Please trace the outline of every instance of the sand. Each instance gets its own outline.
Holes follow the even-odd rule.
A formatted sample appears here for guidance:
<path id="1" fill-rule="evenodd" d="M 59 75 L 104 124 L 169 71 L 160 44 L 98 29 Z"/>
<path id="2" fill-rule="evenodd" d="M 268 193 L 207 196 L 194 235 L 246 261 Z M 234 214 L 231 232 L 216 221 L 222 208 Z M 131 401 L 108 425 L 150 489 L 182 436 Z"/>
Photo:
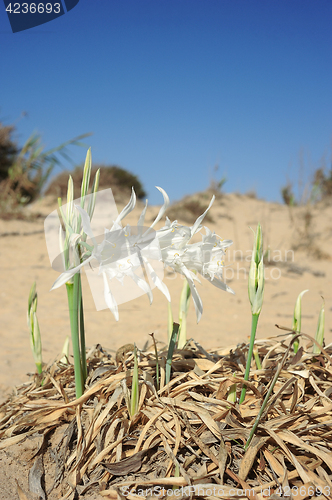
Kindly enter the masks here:
<path id="1" fill-rule="evenodd" d="M 325 301 L 325 344 L 332 342 L 331 316 L 332 298 L 332 207 L 324 204 L 292 208 L 237 194 L 227 194 L 216 200 L 210 212 L 214 222 L 205 224 L 223 239 L 232 239 L 234 243 L 227 252 L 225 273 L 227 284 L 235 290 L 235 296 L 219 290 L 203 279 L 198 289 L 203 301 L 204 310 L 201 321 L 197 325 L 193 303 L 191 302 L 188 317 L 188 337 L 192 337 L 206 348 L 219 347 L 247 342 L 250 334 L 251 316 L 247 290 L 247 280 L 253 237 L 250 227 L 255 228 L 258 222 L 262 224 L 265 249 L 270 249 L 270 261 L 266 267 L 266 275 L 264 303 L 258 325 L 257 338 L 264 338 L 284 333 L 275 324 L 291 328 L 294 304 L 301 290 L 310 289 L 303 299 L 302 331 L 314 336 L 323 296 Z M 12 387 L 27 380 L 27 375 L 35 369 L 30 347 L 26 317 L 29 291 L 33 282 L 37 282 L 38 302 L 37 312 L 43 342 L 43 359 L 45 363 L 53 361 L 60 353 L 66 337 L 70 332 L 65 286 L 49 291 L 58 274 L 51 268 L 44 236 L 44 218 L 57 207 L 53 199 L 43 198 L 27 208 L 32 213 L 41 212 L 42 216 L 32 222 L 17 220 L 0 220 L 0 255 L 1 277 L 0 304 L 0 387 L 2 400 L 10 392 Z M 113 352 L 126 343 L 135 342 L 141 349 L 150 339 L 149 334 L 153 332 L 159 341 L 167 342 L 167 300 L 157 288 L 153 292 L 153 302 L 151 306 L 146 295 L 119 306 L 120 319 L 117 323 L 109 310 L 97 311 L 84 273 L 83 274 L 84 302 L 87 346 L 99 343 Z M 178 306 L 183 280 L 181 276 L 166 273 L 164 280 L 171 293 L 174 321 L 178 319 Z M 135 225 L 143 205 L 139 204 L 125 221 Z M 158 207 L 149 207 L 146 220 L 149 225 L 158 212 Z M 196 195 L 202 202 L 207 203 L 209 194 Z M 178 217 L 181 223 L 181 210 Z"/>

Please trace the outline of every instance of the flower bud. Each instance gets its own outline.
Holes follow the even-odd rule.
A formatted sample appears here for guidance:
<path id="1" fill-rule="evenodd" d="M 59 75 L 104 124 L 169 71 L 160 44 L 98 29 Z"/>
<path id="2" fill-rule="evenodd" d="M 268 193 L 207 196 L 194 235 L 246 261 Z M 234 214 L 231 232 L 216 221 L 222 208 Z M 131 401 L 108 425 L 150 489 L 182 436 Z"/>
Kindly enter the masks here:
<path id="1" fill-rule="evenodd" d="M 302 296 L 309 290 L 304 290 L 299 294 L 295 305 L 293 317 L 293 324 L 292 328 L 294 332 L 300 332 L 301 330 L 301 306 Z M 299 343 L 297 339 L 295 342 L 294 340 L 294 352 L 296 353 L 298 349 Z"/>
<path id="2" fill-rule="evenodd" d="M 263 302 L 264 284 L 264 274 L 263 251 L 263 245 L 261 225 L 259 223 L 255 235 L 255 239 L 249 273 L 248 287 L 249 301 L 250 299 L 252 314 L 255 315 L 259 315 L 262 307 Z"/>

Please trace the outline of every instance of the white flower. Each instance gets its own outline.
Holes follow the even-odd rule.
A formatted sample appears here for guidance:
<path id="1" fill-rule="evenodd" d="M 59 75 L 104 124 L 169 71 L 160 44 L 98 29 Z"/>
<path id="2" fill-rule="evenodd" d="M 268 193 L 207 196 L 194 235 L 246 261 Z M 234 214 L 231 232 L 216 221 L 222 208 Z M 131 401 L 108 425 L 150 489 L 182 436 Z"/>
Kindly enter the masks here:
<path id="1" fill-rule="evenodd" d="M 152 300 L 151 287 L 156 286 L 166 297 L 170 301 L 169 291 L 152 265 L 151 260 L 169 267 L 186 277 L 192 294 L 198 322 L 201 318 L 203 307 L 201 299 L 195 285 L 195 281 L 200 282 L 197 276 L 198 273 L 218 288 L 233 293 L 233 290 L 224 283 L 222 274 L 224 263 L 225 249 L 233 243 L 229 240 L 223 241 L 216 234 L 205 228 L 206 233 L 199 243 L 189 243 L 194 235 L 202 229 L 201 223 L 214 201 L 214 195 L 207 209 L 196 221 L 191 227 L 179 225 L 176 221 L 172 222 L 166 217 L 165 226 L 155 232 L 153 228 L 163 216 L 169 204 L 169 198 L 164 190 L 157 187 L 164 197 L 164 203 L 152 225 L 147 229 L 143 228 L 147 208 L 146 204 L 139 218 L 137 226 L 122 226 L 121 221 L 134 209 L 136 202 L 136 197 L 133 189 L 129 203 L 117 217 L 110 230 L 105 229 L 103 241 L 98 244 L 92 230 L 88 213 L 81 207 L 74 205 L 80 216 L 82 228 L 81 235 L 72 232 L 69 247 L 73 255 L 79 255 L 78 248 L 86 247 L 88 251 L 83 256 L 83 262 L 63 272 L 55 282 L 52 289 L 57 288 L 71 279 L 82 267 L 95 262 L 98 268 L 98 275 L 102 275 L 104 287 L 104 300 L 118 321 L 118 306 L 110 287 L 110 283 L 113 277 L 123 284 L 126 277 L 131 278 L 148 296 L 151 304 Z M 94 245 L 90 248 L 86 241 L 87 236 Z M 144 278 L 144 271 L 148 278 L 149 284 Z"/>
<path id="2" fill-rule="evenodd" d="M 163 215 L 169 203 L 168 195 L 161 189 L 157 188 L 163 193 L 164 203 L 152 225 L 143 233 L 143 226 L 147 204 L 140 216 L 136 230 L 130 226 L 122 227 L 121 222 L 133 209 L 136 203 L 136 196 L 133 189 L 130 201 L 115 220 L 110 230 L 105 229 L 103 242 L 98 244 L 91 228 L 89 216 L 85 210 L 77 205 L 74 206 L 80 214 L 82 222 L 83 234 L 82 239 L 76 234 L 72 234 L 72 243 L 75 247 L 80 243 L 85 246 L 85 234 L 89 237 L 93 245 L 90 255 L 86 254 L 83 262 L 61 274 L 55 282 L 52 289 L 56 289 L 71 279 L 83 267 L 95 260 L 99 266 L 99 274 L 103 276 L 105 302 L 118 322 L 119 316 L 117 303 L 112 293 L 109 282 L 114 278 L 123 284 L 125 277 L 130 277 L 148 296 L 151 304 L 152 300 L 151 287 L 143 277 L 138 276 L 137 272 L 142 272 L 142 266 L 145 266 L 146 273 L 156 287 L 157 286 L 165 295 L 170 302 L 170 296 L 167 288 L 153 268 L 148 259 L 155 259 L 160 261 L 161 257 L 158 242 L 155 237 L 155 232 L 151 230 Z"/>
<path id="3" fill-rule="evenodd" d="M 190 244 L 189 242 L 194 235 L 201 229 L 201 223 L 211 206 L 215 198 L 214 195 L 207 209 L 196 221 L 193 226 L 189 227 L 180 225 L 175 220 L 172 224 L 167 217 L 165 226 L 157 232 L 157 236 L 160 246 L 164 263 L 175 271 L 185 276 L 188 282 L 192 294 L 196 312 L 197 322 L 200 320 L 203 310 L 203 304 L 195 285 L 195 281 L 200 282 L 196 274 L 198 273 L 211 282 L 215 286 L 230 293 L 234 293 L 232 289 L 226 285 L 222 279 L 222 273 L 224 262 L 225 249 L 232 244 L 231 240 L 222 241 L 206 227 L 206 234 L 199 243 Z"/>

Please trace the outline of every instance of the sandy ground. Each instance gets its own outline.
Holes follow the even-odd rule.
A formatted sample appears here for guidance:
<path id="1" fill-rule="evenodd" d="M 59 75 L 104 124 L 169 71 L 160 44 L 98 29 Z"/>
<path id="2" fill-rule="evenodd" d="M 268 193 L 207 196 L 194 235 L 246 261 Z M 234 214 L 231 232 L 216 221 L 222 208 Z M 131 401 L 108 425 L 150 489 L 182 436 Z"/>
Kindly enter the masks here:
<path id="1" fill-rule="evenodd" d="M 204 309 L 201 321 L 197 325 L 193 303 L 191 303 L 188 318 L 188 336 L 192 337 L 206 348 L 218 347 L 245 342 L 250 334 L 251 317 L 247 291 L 247 280 L 253 236 L 249 226 L 255 228 L 258 221 L 262 224 L 265 249 L 270 248 L 270 261 L 266 268 L 266 279 L 264 303 L 258 326 L 258 337 L 262 338 L 283 333 L 274 324 L 291 327 L 294 303 L 301 290 L 310 289 L 303 299 L 302 331 L 314 336 L 323 296 L 325 300 L 325 344 L 332 342 L 331 318 L 332 300 L 332 207 L 324 206 L 291 208 L 231 193 L 216 201 L 210 211 L 214 222 L 205 224 L 223 239 L 232 239 L 234 243 L 227 252 L 225 274 L 227 282 L 235 291 L 235 295 L 220 291 L 203 279 L 198 289 L 203 301 Z M 0 220 L 0 255 L 1 277 L 0 302 L 0 384 L 2 400 L 12 387 L 27 380 L 27 373 L 34 371 L 34 364 L 29 344 L 29 337 L 26 319 L 28 296 L 31 285 L 36 280 L 38 296 L 38 316 L 42 337 L 44 362 L 49 362 L 56 358 L 61 351 L 66 335 L 70 334 L 66 292 L 65 286 L 50 292 L 50 288 L 59 274 L 51 268 L 43 231 L 44 218 L 57 206 L 49 198 L 35 203 L 29 210 L 42 213 L 42 217 L 33 222 L 13 220 L 9 221 Z M 119 306 L 120 319 L 117 323 L 109 310 L 97 311 L 84 273 L 83 281 L 87 347 L 99 342 L 112 352 L 128 342 L 136 342 L 140 348 L 149 340 L 148 334 L 154 332 L 158 340 L 166 342 L 167 337 L 167 301 L 159 290 L 153 290 L 153 302 L 150 307 L 147 295 Z M 171 294 L 174 320 L 177 320 L 179 298 L 183 281 L 181 277 L 166 273 L 164 280 Z M 143 205 L 139 205 L 125 221 L 135 225 Z M 158 212 L 158 207 L 149 207 L 146 220 L 149 225 Z M 201 195 L 201 200 L 206 203 L 208 195 Z M 181 222 L 181 212 L 178 217 Z"/>

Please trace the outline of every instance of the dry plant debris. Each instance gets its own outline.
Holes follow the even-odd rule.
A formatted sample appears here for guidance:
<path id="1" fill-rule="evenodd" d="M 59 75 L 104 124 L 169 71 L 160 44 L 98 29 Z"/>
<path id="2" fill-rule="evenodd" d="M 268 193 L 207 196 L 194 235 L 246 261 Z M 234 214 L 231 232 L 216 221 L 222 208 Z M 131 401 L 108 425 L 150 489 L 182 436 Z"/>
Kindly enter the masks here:
<path id="1" fill-rule="evenodd" d="M 174 351 L 171 382 L 165 387 L 166 349 L 159 351 L 160 390 L 155 389 L 156 362 L 153 348 L 139 353 L 140 399 L 138 413 L 130 419 L 128 411 L 134 355 L 127 344 L 116 360 L 97 344 L 88 354 L 89 377 L 84 395 L 75 401 L 74 370 L 72 365 L 56 362 L 44 369 L 43 382 L 37 378 L 16 388 L 14 393 L 0 408 L 0 449 L 5 449 L 24 440 L 33 440 L 29 478 L 29 491 L 43 499 L 51 498 L 72 499 L 95 493 L 106 499 L 141 499 L 158 493 L 159 498 L 170 496 L 200 498 L 269 498 L 291 497 L 302 500 L 309 497 L 332 498 L 332 367 L 329 347 L 313 358 L 307 335 L 302 337 L 302 346 L 295 356 L 289 346 L 292 334 L 255 341 L 263 369 L 256 370 L 253 363 L 245 401 L 242 405 L 227 401 L 228 388 L 236 382 L 238 396 L 243 385 L 244 363 L 248 348 L 246 344 L 207 352 L 193 340 L 188 341 L 185 349 Z M 244 447 L 270 383 L 278 369 L 280 376 L 246 453 Z M 20 488 L 19 495 L 26 495 Z"/>

